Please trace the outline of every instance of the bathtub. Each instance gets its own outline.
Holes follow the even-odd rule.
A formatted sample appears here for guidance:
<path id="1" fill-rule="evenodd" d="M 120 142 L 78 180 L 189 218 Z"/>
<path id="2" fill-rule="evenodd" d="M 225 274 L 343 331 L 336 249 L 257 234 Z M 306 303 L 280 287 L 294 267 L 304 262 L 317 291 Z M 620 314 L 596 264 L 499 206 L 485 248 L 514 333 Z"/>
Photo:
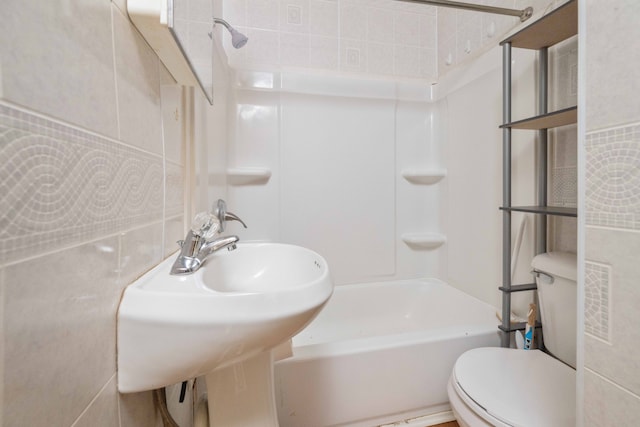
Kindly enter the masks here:
<path id="1" fill-rule="evenodd" d="M 460 354 L 471 348 L 500 345 L 494 308 L 436 279 L 423 279 L 338 286 L 325 308 L 306 328 L 292 339 L 293 356 L 276 362 L 274 366 L 277 408 L 280 427 L 319 427 L 332 426 L 369 427 L 419 418 L 421 423 L 409 423 L 424 426 L 451 420 L 446 387 L 454 362 Z"/>

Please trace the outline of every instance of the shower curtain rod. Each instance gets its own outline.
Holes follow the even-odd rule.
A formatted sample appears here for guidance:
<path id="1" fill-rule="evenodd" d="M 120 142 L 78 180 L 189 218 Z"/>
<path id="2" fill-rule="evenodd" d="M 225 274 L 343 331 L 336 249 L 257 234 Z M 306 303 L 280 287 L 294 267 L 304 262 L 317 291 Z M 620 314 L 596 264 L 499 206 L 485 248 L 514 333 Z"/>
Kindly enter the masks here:
<path id="1" fill-rule="evenodd" d="M 533 7 L 528 7 L 521 10 L 489 6 L 459 2 L 448 0 L 396 0 L 399 1 L 414 3 L 427 4 L 439 6 L 463 9 L 488 13 L 516 16 L 520 18 L 521 22 L 525 21 L 533 15 Z"/>

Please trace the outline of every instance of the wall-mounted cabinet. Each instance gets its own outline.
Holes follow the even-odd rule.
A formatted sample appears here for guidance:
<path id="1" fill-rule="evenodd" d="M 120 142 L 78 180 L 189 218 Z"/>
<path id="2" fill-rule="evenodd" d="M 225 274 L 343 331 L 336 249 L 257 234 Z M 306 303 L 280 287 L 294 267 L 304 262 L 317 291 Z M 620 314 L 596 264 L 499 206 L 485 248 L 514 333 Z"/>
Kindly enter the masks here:
<path id="1" fill-rule="evenodd" d="M 131 20 L 178 83 L 187 86 L 200 87 L 211 104 L 213 103 L 213 54 L 214 50 L 213 27 L 213 12 L 211 2 L 206 0 L 127 0 L 127 10 Z M 202 12 L 198 17 L 190 16 L 190 10 L 198 10 Z"/>

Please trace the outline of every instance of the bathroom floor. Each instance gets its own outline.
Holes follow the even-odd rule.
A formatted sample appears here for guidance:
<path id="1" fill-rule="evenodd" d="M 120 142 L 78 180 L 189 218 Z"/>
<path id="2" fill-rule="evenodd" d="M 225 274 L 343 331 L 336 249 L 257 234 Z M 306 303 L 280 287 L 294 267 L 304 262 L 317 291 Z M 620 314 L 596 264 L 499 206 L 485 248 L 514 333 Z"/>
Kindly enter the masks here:
<path id="1" fill-rule="evenodd" d="M 431 427 L 459 427 L 459 424 L 455 421 L 450 421 L 452 422 L 448 422 L 440 424 Z"/>

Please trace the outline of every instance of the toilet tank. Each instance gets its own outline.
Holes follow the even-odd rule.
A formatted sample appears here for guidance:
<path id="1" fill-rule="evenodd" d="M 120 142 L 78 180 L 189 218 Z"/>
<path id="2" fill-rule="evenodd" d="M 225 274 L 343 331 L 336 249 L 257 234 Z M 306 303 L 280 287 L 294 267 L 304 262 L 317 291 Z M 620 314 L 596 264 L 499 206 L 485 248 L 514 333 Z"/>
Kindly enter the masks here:
<path id="1" fill-rule="evenodd" d="M 533 259 L 532 264 L 534 271 L 538 273 L 536 278 L 544 342 L 546 349 L 554 356 L 575 368 L 576 364 L 577 285 L 576 287 L 577 267 L 576 254 L 564 252 L 551 252 L 538 255 Z"/>

